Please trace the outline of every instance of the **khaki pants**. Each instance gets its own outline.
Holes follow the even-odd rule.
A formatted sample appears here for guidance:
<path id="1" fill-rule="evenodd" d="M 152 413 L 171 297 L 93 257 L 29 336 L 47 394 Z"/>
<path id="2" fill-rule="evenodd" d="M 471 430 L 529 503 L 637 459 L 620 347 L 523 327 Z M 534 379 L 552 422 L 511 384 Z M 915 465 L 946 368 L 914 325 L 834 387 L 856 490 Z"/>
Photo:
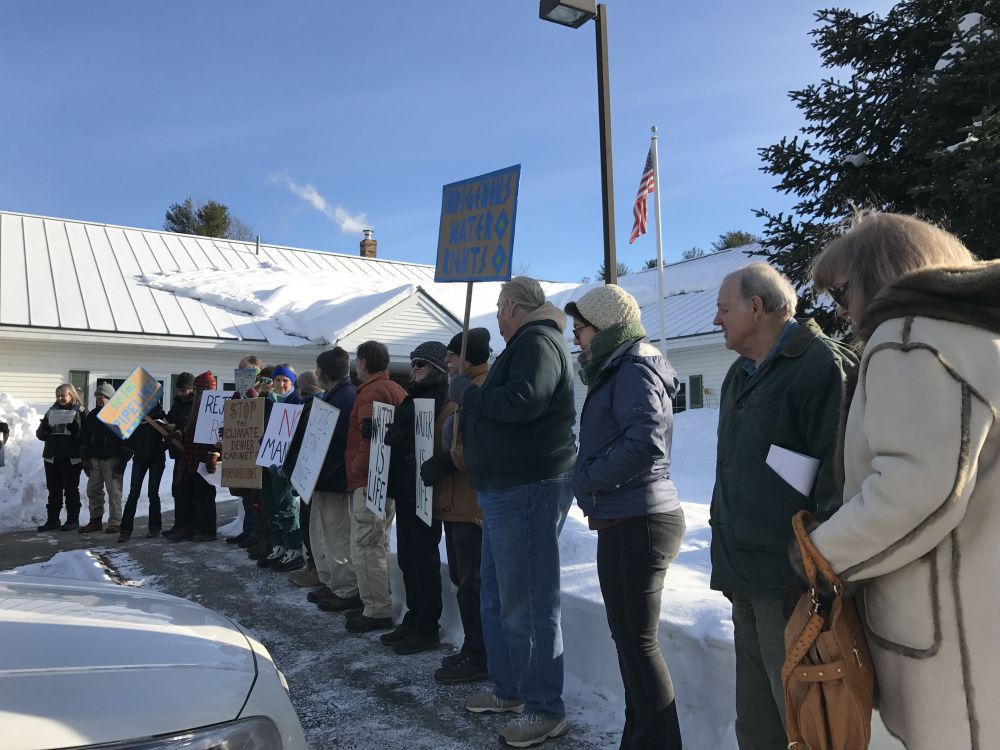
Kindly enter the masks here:
<path id="1" fill-rule="evenodd" d="M 371 618 L 391 617 L 391 603 L 388 565 L 389 553 L 389 532 L 395 513 L 395 504 L 393 499 L 387 497 L 385 505 L 385 518 L 381 519 L 366 507 L 367 488 L 355 489 L 352 496 L 351 541 L 351 554 L 356 570 L 359 594 L 364 604 L 364 615 Z"/>
<path id="2" fill-rule="evenodd" d="M 314 492 L 311 499 L 309 517 L 309 536 L 311 543 L 313 560 L 320 582 L 338 596 L 348 600 L 358 594 L 358 581 L 352 557 L 351 539 L 352 493 Z"/>
<path id="3" fill-rule="evenodd" d="M 119 458 L 98 459 L 92 458 L 87 461 L 90 472 L 87 485 L 87 493 L 91 520 L 102 521 L 105 504 L 105 487 L 107 491 L 107 497 L 109 508 L 108 525 L 119 525 L 122 518 L 122 495 L 123 477 L 114 473 L 113 469 L 119 462 Z"/>

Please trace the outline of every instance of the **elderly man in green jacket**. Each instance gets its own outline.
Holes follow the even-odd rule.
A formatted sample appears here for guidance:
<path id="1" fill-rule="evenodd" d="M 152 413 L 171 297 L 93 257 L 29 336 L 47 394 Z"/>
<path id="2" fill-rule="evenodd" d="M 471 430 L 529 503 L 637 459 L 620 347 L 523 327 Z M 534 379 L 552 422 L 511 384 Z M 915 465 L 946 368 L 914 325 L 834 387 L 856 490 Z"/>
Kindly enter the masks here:
<path id="1" fill-rule="evenodd" d="M 791 519 L 802 508 L 815 512 L 837 496 L 834 461 L 842 388 L 848 372 L 857 365 L 857 356 L 847 347 L 827 337 L 812 319 L 797 321 L 793 318 L 797 300 L 793 286 L 766 263 L 754 262 L 728 275 L 720 288 L 715 323 L 723 329 L 727 348 L 743 355 L 732 364 L 722 386 L 715 485 L 711 507 L 712 545 L 712 588 L 723 592 L 732 602 L 737 671 L 736 690 L 736 733 L 740 750 L 771 750 L 785 747 L 784 702 L 780 673 L 784 655 L 783 593 L 794 576 L 787 553 L 792 534 Z M 773 445 L 819 461 L 816 477 L 807 495 L 794 488 L 766 462 Z"/>

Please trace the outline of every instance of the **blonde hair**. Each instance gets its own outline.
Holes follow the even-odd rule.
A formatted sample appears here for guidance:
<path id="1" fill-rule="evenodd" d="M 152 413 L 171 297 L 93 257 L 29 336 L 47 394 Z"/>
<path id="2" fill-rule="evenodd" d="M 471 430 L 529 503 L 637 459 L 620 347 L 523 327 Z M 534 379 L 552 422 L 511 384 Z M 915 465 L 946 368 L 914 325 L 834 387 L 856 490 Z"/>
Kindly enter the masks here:
<path id="1" fill-rule="evenodd" d="M 812 263 L 810 272 L 816 292 L 824 292 L 847 281 L 852 297 L 852 311 L 860 320 L 872 299 L 881 289 L 907 274 L 922 269 L 945 266 L 958 267 L 973 264 L 976 259 L 958 238 L 943 229 L 913 216 L 890 213 L 879 213 L 869 210 L 856 210 L 841 235 L 830 241 Z"/>
<path id="2" fill-rule="evenodd" d="M 82 400 L 80 395 L 76 388 L 72 384 L 64 383 L 57 387 L 55 392 L 57 398 L 62 393 L 68 393 L 71 397 L 71 404 L 83 407 Z"/>

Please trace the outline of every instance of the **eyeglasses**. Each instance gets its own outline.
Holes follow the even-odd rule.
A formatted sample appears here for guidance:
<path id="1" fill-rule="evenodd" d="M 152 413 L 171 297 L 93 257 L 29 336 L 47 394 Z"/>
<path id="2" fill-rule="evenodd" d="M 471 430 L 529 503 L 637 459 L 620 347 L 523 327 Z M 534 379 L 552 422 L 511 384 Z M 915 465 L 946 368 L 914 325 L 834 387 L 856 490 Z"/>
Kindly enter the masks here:
<path id="1" fill-rule="evenodd" d="M 846 281 L 839 285 L 828 290 L 829 295 L 838 306 L 845 309 L 847 308 L 846 299 L 846 294 L 850 286 L 850 281 Z"/>
<path id="2" fill-rule="evenodd" d="M 411 368 L 415 369 L 427 367 L 428 365 L 427 361 L 418 359 L 411 361 Z"/>
<path id="3" fill-rule="evenodd" d="M 579 339 L 580 332 L 593 326 L 589 325 L 584 325 L 579 327 L 574 326 L 573 328 L 574 338 Z"/>

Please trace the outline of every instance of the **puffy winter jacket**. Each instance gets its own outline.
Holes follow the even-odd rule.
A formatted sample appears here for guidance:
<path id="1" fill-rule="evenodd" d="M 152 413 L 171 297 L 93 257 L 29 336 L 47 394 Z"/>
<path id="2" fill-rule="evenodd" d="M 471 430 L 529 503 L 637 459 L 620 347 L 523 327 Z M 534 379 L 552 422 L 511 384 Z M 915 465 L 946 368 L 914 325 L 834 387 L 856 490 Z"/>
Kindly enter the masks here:
<path id="1" fill-rule="evenodd" d="M 81 432 L 80 446 L 81 458 L 86 459 L 106 459 L 117 458 L 124 463 L 131 459 L 134 451 L 98 417 L 99 410 L 95 410 L 87 414 L 84 420 Z"/>
<path id="2" fill-rule="evenodd" d="M 57 431 L 49 425 L 48 414 L 44 415 L 39 426 L 36 431 L 36 437 L 45 442 L 43 453 L 43 460 L 51 462 L 57 459 L 81 459 L 80 436 L 83 421 L 87 414 L 87 410 L 77 405 L 62 407 L 54 403 L 51 409 L 70 409 L 76 412 L 74 419 L 65 428 L 59 427 Z"/>
<path id="3" fill-rule="evenodd" d="M 364 419 L 372 418 L 374 402 L 386 403 L 395 407 L 407 396 L 406 392 L 401 386 L 390 379 L 387 370 L 373 374 L 367 381 L 357 386 L 355 403 L 350 415 L 346 455 L 347 467 L 348 492 L 368 485 L 368 468 L 370 453 L 370 440 L 361 437 L 361 424 Z"/>
<path id="4" fill-rule="evenodd" d="M 610 354 L 591 385 L 581 416 L 580 445 L 573 477 L 573 488 L 578 504 L 585 515 L 603 519 L 630 518 L 669 511 L 679 507 L 676 488 L 670 478 L 673 401 L 678 385 L 675 370 L 645 337 L 624 343 Z"/>

